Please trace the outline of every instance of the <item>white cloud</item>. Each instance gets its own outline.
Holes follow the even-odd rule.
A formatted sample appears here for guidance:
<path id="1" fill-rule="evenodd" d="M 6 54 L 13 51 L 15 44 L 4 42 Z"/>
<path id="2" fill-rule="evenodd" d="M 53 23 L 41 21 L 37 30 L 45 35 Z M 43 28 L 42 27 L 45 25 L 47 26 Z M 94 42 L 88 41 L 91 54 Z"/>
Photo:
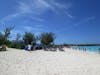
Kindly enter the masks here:
<path id="1" fill-rule="evenodd" d="M 18 2 L 18 8 L 17 6 L 18 9 L 17 10 L 22 13 L 29 13 L 40 14 L 44 13 L 48 10 L 50 10 L 54 12 L 58 12 L 60 10 L 66 11 L 72 6 L 71 3 L 62 4 L 62 3 L 56 1 L 58 0 L 50 0 L 52 1 L 48 0 L 29 0 L 27 1 L 22 1 Z"/>
<path id="2" fill-rule="evenodd" d="M 33 16 L 35 17 L 30 16 L 29 18 L 33 20 L 41 22 L 45 21 L 45 19 L 39 17 Z"/>
<path id="3" fill-rule="evenodd" d="M 27 4 L 27 3 L 22 2 L 18 2 L 17 11 L 20 13 L 24 13 L 22 14 L 27 13 L 28 13 L 32 12 L 32 8 L 28 5 Z"/>
<path id="4" fill-rule="evenodd" d="M 33 29 L 33 27 L 29 26 L 23 26 L 23 29 L 27 31 L 32 31 Z"/>
<path id="5" fill-rule="evenodd" d="M 20 17 L 27 16 L 28 18 L 29 15 L 33 17 L 35 16 L 36 17 L 32 19 L 36 20 L 35 19 L 39 21 L 42 21 L 44 19 L 42 18 L 38 18 L 38 16 L 44 14 L 49 10 L 55 13 L 60 13 L 64 14 L 66 13 L 62 13 L 62 12 L 66 12 L 67 10 L 67 13 L 69 8 L 70 9 L 72 5 L 73 4 L 69 3 L 64 4 L 59 2 L 56 1 L 58 0 L 20 0 L 22 1 L 17 1 L 17 4 L 15 8 L 15 13 L 9 14 L 9 15 L 4 17 L 1 21 L 3 24 L 3 22 L 12 20 Z M 72 18 L 72 15 L 68 13 L 66 14 L 66 15 L 70 18 Z"/>
<path id="6" fill-rule="evenodd" d="M 3 24 L 5 24 L 6 21 L 8 21 L 12 20 L 16 18 L 19 18 L 17 17 L 21 14 L 17 13 L 13 13 L 15 14 L 11 14 L 6 16 L 2 18 L 0 23 Z"/>
<path id="7" fill-rule="evenodd" d="M 79 26 L 80 25 L 88 22 L 95 19 L 95 17 L 93 16 L 91 17 L 89 17 L 85 19 L 80 21 L 81 22 L 77 22 L 76 24 L 73 25 L 75 26 Z"/>
<path id="8" fill-rule="evenodd" d="M 19 27 L 26 31 L 31 32 L 41 32 L 49 30 L 47 29 L 49 28 L 45 25 L 39 25 L 41 24 L 37 25 L 33 25 L 35 26 L 29 25 Z"/>
<path id="9" fill-rule="evenodd" d="M 69 18 L 73 18 L 73 17 L 70 13 L 66 12 L 66 14 Z"/>
<path id="10" fill-rule="evenodd" d="M 72 24 L 69 28 L 64 28 L 60 30 L 62 31 L 58 30 L 60 31 L 54 31 L 57 33 L 61 33 L 66 31 L 70 31 L 70 30 L 75 28 L 79 26 L 81 26 L 86 23 L 93 21 L 95 18 L 95 16 L 90 16 L 92 17 L 88 17 L 76 23 Z"/>

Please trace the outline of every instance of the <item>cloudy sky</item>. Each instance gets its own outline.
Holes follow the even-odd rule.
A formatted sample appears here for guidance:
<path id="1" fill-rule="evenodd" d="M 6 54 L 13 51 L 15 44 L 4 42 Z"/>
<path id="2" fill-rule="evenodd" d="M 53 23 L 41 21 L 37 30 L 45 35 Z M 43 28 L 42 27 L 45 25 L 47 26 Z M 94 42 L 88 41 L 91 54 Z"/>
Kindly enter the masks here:
<path id="1" fill-rule="evenodd" d="M 2 31 L 3 30 L 5 26 L 9 26 L 14 25 L 15 27 L 13 31 L 12 32 L 11 39 L 14 39 L 16 35 L 16 33 L 20 33 L 23 35 L 24 32 L 26 31 L 36 33 L 34 34 L 38 35 L 43 32 L 52 32 L 56 34 L 56 40 L 55 42 L 59 44 L 60 43 L 100 43 L 100 1 L 98 0 L 0 0 L 0 31 Z"/>

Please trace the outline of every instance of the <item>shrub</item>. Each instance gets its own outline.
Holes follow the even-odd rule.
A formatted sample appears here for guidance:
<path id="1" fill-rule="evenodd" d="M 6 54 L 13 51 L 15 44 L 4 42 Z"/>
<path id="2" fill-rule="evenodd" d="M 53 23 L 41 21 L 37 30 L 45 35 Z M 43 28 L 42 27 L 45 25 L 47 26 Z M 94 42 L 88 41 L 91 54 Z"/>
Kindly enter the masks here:
<path id="1" fill-rule="evenodd" d="M 53 43 L 55 39 L 54 33 L 50 33 L 52 32 L 48 33 L 42 33 L 40 37 L 40 40 L 42 44 L 47 45 L 51 45 L 51 43 Z"/>
<path id="2" fill-rule="evenodd" d="M 23 36 L 23 40 L 25 44 L 25 45 L 30 44 L 35 45 L 36 43 L 36 38 L 34 34 L 30 32 L 25 32 L 25 35 Z"/>

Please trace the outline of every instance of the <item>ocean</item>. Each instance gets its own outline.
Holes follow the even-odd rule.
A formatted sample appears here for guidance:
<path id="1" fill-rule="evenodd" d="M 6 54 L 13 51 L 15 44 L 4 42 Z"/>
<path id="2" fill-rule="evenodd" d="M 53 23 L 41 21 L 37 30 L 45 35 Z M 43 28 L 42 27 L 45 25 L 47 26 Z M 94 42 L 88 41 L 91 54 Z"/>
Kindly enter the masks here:
<path id="1" fill-rule="evenodd" d="M 76 49 L 89 51 L 93 52 L 100 52 L 99 50 L 100 48 L 100 46 L 71 46 L 71 48 Z"/>

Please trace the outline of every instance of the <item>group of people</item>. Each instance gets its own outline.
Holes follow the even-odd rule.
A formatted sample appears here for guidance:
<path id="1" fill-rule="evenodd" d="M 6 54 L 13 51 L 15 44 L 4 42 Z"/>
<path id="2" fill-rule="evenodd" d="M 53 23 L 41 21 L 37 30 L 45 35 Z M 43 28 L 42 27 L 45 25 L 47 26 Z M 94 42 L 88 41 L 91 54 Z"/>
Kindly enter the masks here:
<path id="1" fill-rule="evenodd" d="M 34 46 L 30 44 L 26 45 L 24 49 L 27 51 L 38 50 L 40 50 L 44 48 L 44 46 L 39 44 L 38 44 Z"/>
<path id="2" fill-rule="evenodd" d="M 32 45 L 31 44 L 27 44 L 29 45 L 25 46 L 25 50 L 28 51 L 30 51 L 32 49 Z"/>

